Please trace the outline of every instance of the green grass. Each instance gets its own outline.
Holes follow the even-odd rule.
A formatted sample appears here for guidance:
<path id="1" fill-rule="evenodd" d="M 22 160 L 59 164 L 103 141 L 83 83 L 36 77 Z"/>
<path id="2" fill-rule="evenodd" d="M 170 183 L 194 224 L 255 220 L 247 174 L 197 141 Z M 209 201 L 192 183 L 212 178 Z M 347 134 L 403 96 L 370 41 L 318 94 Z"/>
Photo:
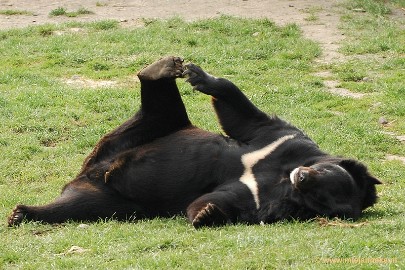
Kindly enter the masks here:
<path id="1" fill-rule="evenodd" d="M 95 13 L 91 11 L 84 8 L 80 8 L 77 10 L 68 12 L 66 8 L 62 7 L 58 7 L 50 12 L 49 15 L 52 16 L 59 16 L 76 17 L 82 15 L 92 14 Z"/>
<path id="2" fill-rule="evenodd" d="M 0 15 L 12 16 L 13 15 L 32 15 L 33 13 L 28 11 L 22 10 L 18 10 L 9 9 L 5 10 L 0 10 Z"/>
<path id="3" fill-rule="evenodd" d="M 96 6 L 99 7 L 103 7 L 108 6 L 108 3 L 104 2 L 102 2 L 98 1 L 97 3 L 96 1 Z"/>
<path id="4" fill-rule="evenodd" d="M 405 155 L 405 146 L 384 131 L 404 134 L 404 81 L 400 78 L 404 63 L 400 58 L 401 52 L 390 48 L 390 56 L 380 61 L 367 60 L 322 66 L 315 65 L 313 61 L 321 52 L 318 45 L 302 37 L 300 28 L 293 24 L 278 28 L 269 20 L 250 20 L 223 17 L 187 23 L 177 17 L 167 21 L 145 20 L 145 28 L 121 29 L 116 22 L 108 21 L 85 24 L 48 25 L 0 32 L 0 123 L 0 150 L 2 154 L 0 161 L 0 213 L 4 221 L 16 203 L 43 204 L 57 197 L 63 185 L 75 177 L 83 160 L 101 136 L 132 116 L 139 106 L 139 83 L 133 78 L 137 70 L 165 55 L 178 55 L 201 66 L 214 75 L 226 77 L 241 87 L 250 99 L 267 113 L 274 112 L 305 130 L 322 148 L 334 154 L 361 159 L 386 184 L 378 188 L 381 198 L 376 206 L 366 211 L 364 217 L 356 223 L 338 222 L 338 226 L 321 226 L 316 222 L 286 222 L 263 226 L 236 225 L 213 229 L 194 230 L 183 217 L 139 221 L 135 223 L 104 221 L 89 224 L 88 228 L 78 228 L 79 223 L 71 222 L 58 226 L 27 222 L 16 229 L 0 225 L 0 268 L 11 269 L 241 269 L 368 269 L 404 267 L 405 226 L 404 209 L 405 169 L 399 161 L 385 161 L 385 154 Z M 220 132 L 208 97 L 194 91 L 182 80 L 177 81 L 192 120 L 196 125 L 215 132 Z M 359 100 L 330 95 L 325 89 L 322 80 L 312 74 L 322 69 L 330 69 L 340 82 L 371 94 Z M 67 84 L 65 80 L 78 77 L 93 81 L 110 80 L 117 82 L 114 87 L 94 88 Z M 390 259 L 390 262 L 326 263 L 327 259 Z M 394 123 L 388 127 L 381 127 L 377 120 L 383 115 Z M 85 252 L 68 252 L 72 246 L 80 246 Z M 367 82 L 357 81 L 363 76 L 371 76 L 372 80 Z M 375 53 L 378 57 L 387 51 Z M 69 31 L 78 28 L 82 31 Z"/>
<path id="5" fill-rule="evenodd" d="M 355 10 L 359 10 L 375 15 L 386 15 L 391 13 L 390 9 L 386 4 L 387 1 L 383 0 L 353 0 L 351 1 L 347 1 L 346 4 L 348 9 Z"/>
<path id="6" fill-rule="evenodd" d="M 381 106 L 377 106 L 372 109 L 382 116 L 388 115 L 394 123 L 385 129 L 403 134 L 405 129 L 405 89 L 404 85 L 405 59 L 405 29 L 403 28 L 404 20 L 393 20 L 385 15 L 392 13 L 387 6 L 383 6 L 383 2 L 379 1 L 361 1 L 351 1 L 347 2 L 348 11 L 342 17 L 342 29 L 345 33 L 347 37 L 341 47 L 341 51 L 346 54 L 352 56 L 353 60 L 344 63 L 332 65 L 332 69 L 336 74 L 338 79 L 342 81 L 342 86 L 353 90 L 356 92 L 369 93 L 373 95 L 376 103 L 381 102 Z M 364 3 L 363 8 L 368 11 L 363 14 L 350 12 L 350 6 L 354 3 Z M 396 1 L 398 5 L 405 6 L 405 1 Z M 394 97 L 398 97 L 395 102 L 386 102 Z M 368 81 L 363 81 L 364 76 L 368 78 Z"/>
<path id="7" fill-rule="evenodd" d="M 314 22 L 319 20 L 319 18 L 318 14 L 321 10 L 322 12 L 322 8 L 317 6 L 314 6 L 307 8 L 302 11 L 308 14 L 308 16 L 303 19 L 307 21 L 310 22 Z"/>

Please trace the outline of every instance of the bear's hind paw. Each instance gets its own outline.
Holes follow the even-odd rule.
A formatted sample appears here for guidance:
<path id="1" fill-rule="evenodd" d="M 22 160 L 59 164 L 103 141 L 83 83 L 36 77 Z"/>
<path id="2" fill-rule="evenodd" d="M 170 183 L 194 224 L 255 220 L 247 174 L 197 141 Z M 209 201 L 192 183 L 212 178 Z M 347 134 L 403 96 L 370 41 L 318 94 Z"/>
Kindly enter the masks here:
<path id="1" fill-rule="evenodd" d="M 183 76 L 183 64 L 184 60 L 180 57 L 168 56 L 161 59 L 149 65 L 143 69 L 137 74 L 140 80 L 152 81 L 164 78 L 171 78 L 175 79 Z"/>

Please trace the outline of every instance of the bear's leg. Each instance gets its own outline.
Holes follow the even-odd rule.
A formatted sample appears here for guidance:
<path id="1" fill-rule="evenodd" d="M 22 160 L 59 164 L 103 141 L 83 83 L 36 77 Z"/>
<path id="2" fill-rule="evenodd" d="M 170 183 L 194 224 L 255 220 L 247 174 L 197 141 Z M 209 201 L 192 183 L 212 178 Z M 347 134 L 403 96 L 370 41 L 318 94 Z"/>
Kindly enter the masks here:
<path id="1" fill-rule="evenodd" d="M 69 184 L 62 193 L 60 197 L 53 202 L 49 204 L 41 206 L 37 206 L 17 205 L 8 219 L 8 226 L 18 226 L 23 220 L 30 221 L 39 221 L 47 223 L 61 223 L 69 220 L 76 221 L 95 221 L 99 219 L 111 218 L 121 220 L 128 220 L 143 217 L 143 212 L 141 208 L 133 202 L 121 197 L 112 191 L 106 189 L 102 189 L 89 185 L 78 188 Z"/>
<path id="2" fill-rule="evenodd" d="M 183 59 L 173 56 L 163 58 L 141 70 L 138 74 L 141 84 L 141 108 L 133 117 L 111 132 L 102 138 L 83 164 L 82 170 L 91 165 L 103 159 L 105 159 L 123 151 L 142 145 L 191 125 L 184 105 L 181 98 L 175 79 L 181 76 L 183 71 Z"/>
<path id="3" fill-rule="evenodd" d="M 138 74 L 141 84 L 141 113 L 145 120 L 151 122 L 159 124 L 159 129 L 160 131 L 164 130 L 165 133 L 175 131 L 186 126 L 190 125 L 186 110 L 180 95 L 175 79 L 182 76 L 183 70 L 183 59 L 171 56 L 163 58 L 141 70 Z"/>
<path id="4" fill-rule="evenodd" d="M 233 223 L 236 221 L 237 215 L 237 210 L 231 205 L 235 205 L 235 196 L 231 193 L 226 192 L 215 192 L 204 195 L 198 198 L 192 203 L 188 206 L 187 211 L 187 216 L 189 220 L 196 229 L 206 226 L 210 227 L 213 226 L 220 226 Z"/>
<path id="5" fill-rule="evenodd" d="M 89 172 L 100 167 L 103 161 L 110 160 L 115 156 L 137 146 L 148 143 L 154 140 L 191 125 L 175 81 L 176 77 L 181 77 L 183 70 L 182 59 L 178 57 L 166 57 L 147 67 L 138 74 L 141 84 L 141 108 L 135 116 L 102 138 L 95 147 L 91 154 L 87 157 L 82 166 L 80 177 L 86 177 Z M 80 182 L 84 184 L 79 188 L 68 188 L 75 185 L 68 184 L 61 196 L 53 203 L 43 206 L 32 206 L 18 205 L 8 220 L 10 226 L 19 224 L 23 219 L 32 220 L 39 220 L 50 223 L 71 220 L 94 220 L 113 217 L 124 219 L 129 218 L 134 212 L 141 216 L 141 210 L 133 202 L 123 199 L 113 190 L 108 188 L 103 181 L 98 182 L 88 179 L 75 179 L 75 183 Z M 98 188 L 93 186 L 97 184 L 102 184 Z"/>
<path id="6" fill-rule="evenodd" d="M 248 142 L 254 138 L 255 131 L 266 125 L 268 125 L 271 121 L 267 115 L 261 111 L 243 94 L 239 88 L 227 79 L 215 77 L 207 73 L 202 69 L 200 67 L 193 64 L 189 64 L 185 66 L 188 69 L 182 74 L 188 77 L 187 81 L 192 85 L 194 89 L 213 97 L 213 104 L 222 127 L 229 136 L 237 140 L 244 142 Z"/>

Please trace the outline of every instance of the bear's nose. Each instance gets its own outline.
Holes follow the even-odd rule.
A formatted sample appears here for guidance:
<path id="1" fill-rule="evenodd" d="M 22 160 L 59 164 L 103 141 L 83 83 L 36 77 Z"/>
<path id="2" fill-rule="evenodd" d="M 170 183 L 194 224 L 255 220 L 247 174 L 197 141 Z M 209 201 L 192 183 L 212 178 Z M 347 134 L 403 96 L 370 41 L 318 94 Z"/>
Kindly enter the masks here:
<path id="1" fill-rule="evenodd" d="M 298 182 L 301 183 L 305 182 L 306 181 L 312 177 L 313 177 L 318 174 L 318 171 L 310 167 L 300 167 L 299 169 L 298 178 Z"/>
<path id="2" fill-rule="evenodd" d="M 300 183 L 304 182 L 308 177 L 309 176 L 309 172 L 307 171 L 300 171 L 298 180 L 299 180 Z"/>

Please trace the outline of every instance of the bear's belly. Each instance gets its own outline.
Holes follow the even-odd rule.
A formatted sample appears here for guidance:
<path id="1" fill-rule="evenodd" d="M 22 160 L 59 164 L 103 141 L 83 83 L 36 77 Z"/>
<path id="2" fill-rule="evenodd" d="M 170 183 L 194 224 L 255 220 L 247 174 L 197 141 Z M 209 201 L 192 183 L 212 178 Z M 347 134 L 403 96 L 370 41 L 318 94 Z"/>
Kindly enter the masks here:
<path id="1" fill-rule="evenodd" d="M 117 166 L 109 173 L 108 184 L 126 198 L 139 202 L 145 205 L 156 205 L 165 207 L 166 202 L 172 204 L 171 208 L 181 208 L 186 207 L 193 200 L 203 194 L 210 192 L 218 186 L 232 178 L 237 180 L 242 171 L 242 167 L 240 163 L 240 155 L 237 147 L 231 145 L 221 136 L 206 132 L 198 132 L 194 130 L 191 137 L 190 131 L 178 132 L 124 153 L 115 160 Z"/>

